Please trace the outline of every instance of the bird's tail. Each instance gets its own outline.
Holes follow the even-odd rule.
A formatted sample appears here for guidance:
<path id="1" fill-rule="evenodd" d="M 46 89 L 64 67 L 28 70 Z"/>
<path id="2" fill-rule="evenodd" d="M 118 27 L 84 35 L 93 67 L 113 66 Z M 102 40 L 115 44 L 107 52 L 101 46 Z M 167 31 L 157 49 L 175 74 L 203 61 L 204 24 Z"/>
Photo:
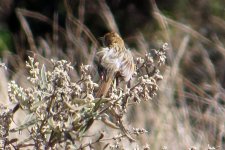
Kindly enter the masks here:
<path id="1" fill-rule="evenodd" d="M 108 77 L 106 77 L 106 78 L 101 84 L 98 91 L 97 92 L 96 96 L 97 98 L 104 97 L 105 97 L 109 90 L 114 78 L 114 73 L 110 73 Z"/>

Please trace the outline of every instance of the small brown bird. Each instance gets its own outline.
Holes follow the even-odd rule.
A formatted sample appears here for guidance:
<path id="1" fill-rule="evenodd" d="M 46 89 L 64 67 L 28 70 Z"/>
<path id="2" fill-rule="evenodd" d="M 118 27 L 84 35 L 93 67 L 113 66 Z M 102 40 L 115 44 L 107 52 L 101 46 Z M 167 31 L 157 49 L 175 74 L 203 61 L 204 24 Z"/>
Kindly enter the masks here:
<path id="1" fill-rule="evenodd" d="M 113 81 L 115 76 L 119 75 L 126 82 L 128 82 L 131 78 L 135 70 L 135 67 L 133 57 L 130 51 L 126 48 L 123 40 L 118 34 L 114 32 L 110 32 L 110 33 L 105 34 L 103 38 L 103 43 L 105 47 L 101 48 L 103 49 L 97 53 L 97 57 L 99 62 L 103 67 L 105 70 L 106 68 L 106 74 L 102 82 L 96 95 L 96 97 L 105 97 Z"/>

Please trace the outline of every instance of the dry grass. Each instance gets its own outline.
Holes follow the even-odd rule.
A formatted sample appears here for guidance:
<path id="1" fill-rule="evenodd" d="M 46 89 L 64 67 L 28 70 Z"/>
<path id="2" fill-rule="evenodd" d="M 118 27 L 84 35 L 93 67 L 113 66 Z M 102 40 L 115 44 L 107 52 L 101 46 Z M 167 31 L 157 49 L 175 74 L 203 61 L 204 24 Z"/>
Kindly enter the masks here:
<path id="1" fill-rule="evenodd" d="M 138 144 L 143 145 L 148 144 L 151 149 L 161 149 L 165 146 L 169 149 L 214 149 L 225 149 L 225 99 L 224 80 L 225 48 L 223 44 L 225 39 L 220 39 L 215 33 L 214 38 L 210 39 L 189 26 L 167 17 L 163 15 L 154 3 L 152 3 L 153 7 L 152 13 L 161 30 L 154 33 L 144 33 L 140 32 L 130 39 L 136 43 L 138 51 L 132 51 L 136 57 L 143 56 L 146 52 L 152 48 L 150 44 L 146 38 L 148 34 L 153 34 L 154 45 L 161 45 L 159 41 L 164 41 L 169 43 L 168 60 L 167 66 L 163 68 L 164 78 L 161 82 L 158 94 L 153 100 L 132 105 L 128 110 L 126 117 L 126 124 L 130 124 L 135 127 L 141 128 L 143 127 L 150 132 L 146 135 L 138 137 Z M 75 18 L 72 14 L 69 6 L 66 4 L 68 17 L 65 30 L 57 24 L 57 17 L 52 20 L 36 12 L 32 12 L 21 9 L 17 9 L 17 14 L 29 44 L 31 53 L 34 54 L 34 58 L 48 67 L 49 63 L 48 58 L 63 59 L 73 63 L 77 70 L 82 63 L 94 65 L 94 59 L 97 48 L 99 45 L 95 37 L 87 27 L 83 23 L 83 19 L 85 11 L 83 7 L 84 4 L 80 4 L 79 14 L 79 18 Z M 23 87 L 29 86 L 25 78 L 27 74 L 24 63 L 19 57 L 9 54 L 2 60 L 15 68 L 14 73 L 10 73 L 13 79 Z M 48 23 L 54 27 L 54 36 L 44 38 L 34 39 L 28 22 L 25 17 L 29 17 Z M 110 30 L 119 30 L 111 12 L 105 2 L 99 4 L 100 9 L 100 13 L 106 27 Z M 1 71 L 0 96 L 2 104 L 8 104 L 7 91 L 7 81 L 2 79 L 9 77 Z M 211 15 L 212 21 L 212 25 L 224 32 L 224 27 L 220 24 L 225 24 L 225 20 Z M 89 129 L 87 135 L 93 135 L 103 128 L 98 122 Z M 71 78 L 75 80 L 80 76 L 80 71 L 72 71 Z M 128 141 L 124 143 L 128 149 L 134 148 L 136 144 L 130 144 Z M 93 78 L 97 81 L 96 69 L 93 69 Z M 110 128 L 104 127 L 105 132 L 109 132 Z M 19 117 L 15 120 L 20 121 L 24 119 Z M 66 43 L 65 48 L 60 44 Z M 19 56 L 26 56 L 25 52 Z M 99 148 L 100 144 L 96 144 L 95 146 Z M 214 60 L 212 55 L 217 55 Z M 90 142 L 84 140 L 83 143 Z"/>

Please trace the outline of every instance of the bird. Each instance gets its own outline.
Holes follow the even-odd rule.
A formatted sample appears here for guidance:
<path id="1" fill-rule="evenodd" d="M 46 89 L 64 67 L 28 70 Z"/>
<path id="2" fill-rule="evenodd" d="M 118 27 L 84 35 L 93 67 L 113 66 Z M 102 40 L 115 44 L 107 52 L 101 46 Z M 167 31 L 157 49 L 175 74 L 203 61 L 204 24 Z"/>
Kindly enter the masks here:
<path id="1" fill-rule="evenodd" d="M 97 92 L 96 97 L 101 98 L 99 97 L 104 97 L 106 96 L 115 77 L 118 76 L 127 83 L 131 78 L 135 71 L 135 66 L 132 54 L 130 50 L 125 47 L 125 45 L 124 41 L 117 32 L 109 32 L 104 35 L 102 41 L 103 39 L 103 46 L 100 51 L 96 53 L 97 58 L 98 62 L 105 71 L 104 72 L 104 76 Z"/>

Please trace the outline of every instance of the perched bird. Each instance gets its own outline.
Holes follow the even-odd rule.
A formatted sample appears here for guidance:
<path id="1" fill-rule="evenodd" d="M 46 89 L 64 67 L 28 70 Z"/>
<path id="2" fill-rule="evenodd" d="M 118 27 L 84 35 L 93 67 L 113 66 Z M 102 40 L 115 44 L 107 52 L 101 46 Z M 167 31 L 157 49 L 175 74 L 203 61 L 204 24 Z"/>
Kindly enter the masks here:
<path id="1" fill-rule="evenodd" d="M 105 73 L 103 80 L 96 95 L 96 97 L 102 97 L 106 96 L 107 93 L 116 75 L 117 76 L 121 77 L 125 82 L 128 82 L 131 78 L 135 70 L 135 67 L 133 57 L 130 51 L 125 46 L 125 44 L 122 38 L 115 32 L 110 32 L 106 34 L 105 34 L 103 38 L 103 41 L 104 47 L 101 48 L 101 51 L 97 52 L 97 58 L 102 67 L 106 70 Z"/>

